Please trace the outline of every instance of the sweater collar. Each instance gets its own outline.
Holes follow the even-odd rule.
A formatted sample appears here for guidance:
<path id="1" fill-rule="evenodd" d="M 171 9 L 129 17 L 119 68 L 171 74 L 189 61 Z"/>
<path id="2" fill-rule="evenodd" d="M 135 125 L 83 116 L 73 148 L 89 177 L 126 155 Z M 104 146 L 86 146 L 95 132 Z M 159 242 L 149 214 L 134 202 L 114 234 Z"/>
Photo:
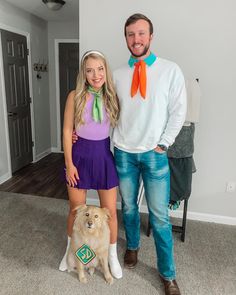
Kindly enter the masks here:
<path id="1" fill-rule="evenodd" d="M 149 56 L 144 59 L 144 62 L 149 66 L 151 66 L 155 61 L 157 57 L 156 56 L 156 55 L 151 52 Z M 131 56 L 130 57 L 130 58 L 128 62 L 129 66 L 132 67 L 133 67 L 135 63 L 139 61 L 139 60 Z"/>

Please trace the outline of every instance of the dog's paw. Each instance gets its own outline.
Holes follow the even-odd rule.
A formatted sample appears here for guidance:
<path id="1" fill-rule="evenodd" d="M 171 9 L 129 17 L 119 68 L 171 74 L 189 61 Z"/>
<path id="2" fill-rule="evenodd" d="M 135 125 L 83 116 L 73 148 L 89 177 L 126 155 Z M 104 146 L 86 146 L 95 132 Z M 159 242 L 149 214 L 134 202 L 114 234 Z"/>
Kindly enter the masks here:
<path id="1" fill-rule="evenodd" d="M 106 279 L 106 281 L 108 285 L 112 285 L 114 281 L 112 276 L 107 276 Z"/>
<path id="2" fill-rule="evenodd" d="M 85 276 L 81 276 L 80 278 L 79 276 L 79 281 L 84 284 L 86 284 L 88 282 L 86 277 Z"/>
<path id="3" fill-rule="evenodd" d="M 94 275 L 95 269 L 94 267 L 90 267 L 88 270 L 88 272 L 92 277 L 93 273 Z"/>
<path id="4" fill-rule="evenodd" d="M 68 273 L 74 272 L 77 272 L 77 268 L 76 267 L 70 268 L 72 267 L 68 268 L 67 272 L 68 270 Z"/>

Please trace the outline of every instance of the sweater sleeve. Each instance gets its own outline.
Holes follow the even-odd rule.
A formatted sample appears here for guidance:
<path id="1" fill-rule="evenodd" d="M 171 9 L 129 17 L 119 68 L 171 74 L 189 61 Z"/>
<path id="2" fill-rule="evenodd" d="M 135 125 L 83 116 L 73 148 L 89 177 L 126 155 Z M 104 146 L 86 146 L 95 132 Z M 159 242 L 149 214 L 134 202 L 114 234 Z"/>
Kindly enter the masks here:
<path id="1" fill-rule="evenodd" d="M 173 73 L 172 78 L 170 84 L 169 98 L 168 109 L 168 117 L 165 129 L 161 137 L 159 144 L 162 144 L 168 147 L 174 143 L 176 137 L 180 131 L 182 127 L 185 120 L 187 105 L 186 93 L 185 82 L 184 77 L 180 68 L 176 65 L 175 71 Z"/>

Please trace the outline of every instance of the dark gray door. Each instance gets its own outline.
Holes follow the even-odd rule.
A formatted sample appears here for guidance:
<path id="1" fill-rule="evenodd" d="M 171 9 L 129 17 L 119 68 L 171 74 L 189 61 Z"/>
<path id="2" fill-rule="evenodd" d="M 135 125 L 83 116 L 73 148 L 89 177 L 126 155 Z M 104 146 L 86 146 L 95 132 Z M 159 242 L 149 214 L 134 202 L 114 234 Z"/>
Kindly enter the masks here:
<path id="1" fill-rule="evenodd" d="M 12 173 L 32 162 L 32 136 L 31 127 L 30 106 L 29 87 L 28 72 L 27 49 L 26 37 L 21 35 L 3 30 L 1 30 L 2 48 L 3 55 L 4 73 L 6 93 L 6 98 L 8 117 L 9 135 L 11 159 Z"/>
<path id="2" fill-rule="evenodd" d="M 64 116 L 64 112 L 65 104 L 67 96 L 70 91 L 75 89 L 76 84 L 76 80 L 79 69 L 79 43 L 59 43 L 59 68 L 60 90 L 60 107 L 61 129 L 61 135 L 62 133 Z"/>

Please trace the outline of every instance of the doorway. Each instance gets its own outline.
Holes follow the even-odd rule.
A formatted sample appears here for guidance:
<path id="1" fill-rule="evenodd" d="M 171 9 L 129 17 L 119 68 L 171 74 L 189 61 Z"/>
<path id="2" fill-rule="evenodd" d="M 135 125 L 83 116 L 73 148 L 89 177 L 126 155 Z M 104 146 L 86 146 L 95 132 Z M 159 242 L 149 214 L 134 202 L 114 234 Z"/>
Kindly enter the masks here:
<path id="1" fill-rule="evenodd" d="M 57 138 L 58 138 L 57 142 L 57 146 L 60 151 L 64 150 L 63 149 L 62 144 L 62 135 L 64 115 L 64 110 L 67 96 L 70 91 L 75 89 L 76 84 L 76 80 L 79 70 L 79 40 L 73 39 L 66 39 L 62 40 L 58 38 L 55 42 L 56 71 L 56 82 L 57 104 Z"/>
<path id="2" fill-rule="evenodd" d="M 18 170 L 32 162 L 33 158 L 32 129 L 31 126 L 31 118 L 30 105 L 31 101 L 29 89 L 28 60 L 27 40 L 25 36 L 5 30 L 0 30 L 1 34 L 4 78 L 5 80 L 6 100 L 9 134 L 10 152 L 12 173 Z"/>

